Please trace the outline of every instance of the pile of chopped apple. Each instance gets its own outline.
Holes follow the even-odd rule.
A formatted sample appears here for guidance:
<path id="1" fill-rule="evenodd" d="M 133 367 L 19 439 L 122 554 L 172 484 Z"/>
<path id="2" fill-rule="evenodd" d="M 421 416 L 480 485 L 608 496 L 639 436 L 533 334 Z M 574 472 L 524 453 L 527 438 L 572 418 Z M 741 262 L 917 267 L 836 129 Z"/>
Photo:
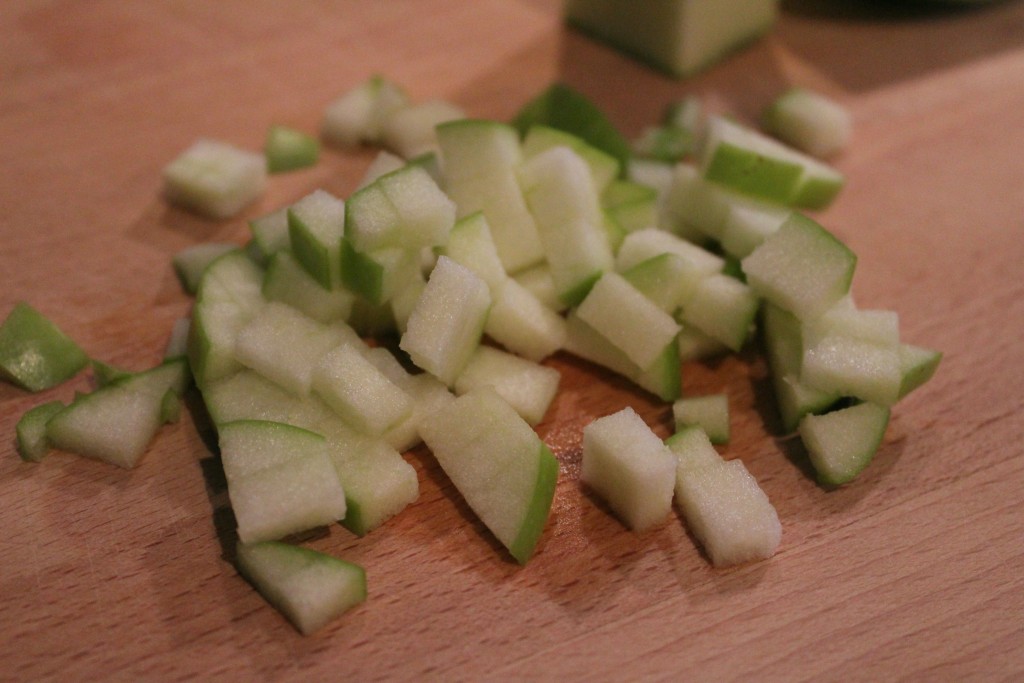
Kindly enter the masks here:
<path id="1" fill-rule="evenodd" d="M 311 528 L 339 522 L 358 536 L 374 530 L 418 498 L 417 473 L 401 454 L 423 442 L 475 514 L 518 563 L 527 563 L 542 536 L 556 490 L 559 463 L 535 431 L 556 395 L 560 375 L 542 361 L 563 351 L 610 369 L 673 406 L 676 434 L 664 442 L 630 408 L 598 419 L 584 429 L 582 480 L 630 528 L 639 532 L 665 521 L 674 501 L 715 566 L 770 558 L 782 537 L 777 513 L 740 460 L 724 461 L 712 445 L 729 441 L 728 396 L 681 396 L 680 369 L 684 361 L 744 348 L 759 328 L 771 368 L 784 426 L 799 433 L 823 484 L 846 484 L 866 466 L 881 443 L 892 404 L 931 377 L 941 355 L 900 341 L 896 313 L 856 308 L 849 291 L 856 258 L 838 239 L 798 210 L 825 206 L 842 187 L 843 175 L 821 161 L 722 117 L 705 116 L 692 98 L 671 109 L 663 125 L 630 146 L 590 102 L 565 86 L 555 85 L 526 106 L 513 123 L 471 119 L 442 100 L 412 105 L 400 87 L 376 76 L 341 97 L 327 108 L 321 136 L 333 145 L 384 145 L 355 192 L 343 199 L 321 189 L 250 223 L 252 238 L 244 248 L 220 244 L 197 245 L 176 255 L 174 266 L 195 301 L 190 320 L 176 327 L 166 363 L 143 373 L 124 373 L 94 362 L 103 386 L 66 406 L 48 403 L 26 413 L 17 430 L 23 456 L 37 461 L 52 446 L 133 468 L 161 424 L 173 418 L 190 373 L 213 422 L 238 528 L 240 571 L 305 633 L 366 598 L 363 569 L 281 540 Z M 168 198 L 206 215 L 225 216 L 245 205 L 264 183 L 265 162 L 219 143 L 201 142 L 167 167 Z M 87 356 L 37 312 L 18 307 L 0 329 L 0 371 L 31 390 L 50 386 L 79 371 Z M 275 129 L 267 142 L 285 168 L 315 162 L 316 145 L 294 131 Z M 652 141 L 686 139 L 690 143 L 652 151 Z"/>

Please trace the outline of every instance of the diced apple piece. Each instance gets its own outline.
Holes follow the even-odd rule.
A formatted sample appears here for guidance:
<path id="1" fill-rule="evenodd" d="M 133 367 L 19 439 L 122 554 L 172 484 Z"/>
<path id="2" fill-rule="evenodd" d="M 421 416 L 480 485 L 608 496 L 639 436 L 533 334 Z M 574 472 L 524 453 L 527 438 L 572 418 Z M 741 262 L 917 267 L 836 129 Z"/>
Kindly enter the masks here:
<path id="1" fill-rule="evenodd" d="M 384 306 L 419 274 L 417 252 L 398 247 L 388 247 L 368 252 L 357 252 L 346 239 L 341 245 L 341 257 L 342 281 L 345 287 L 373 306 Z"/>
<path id="2" fill-rule="evenodd" d="M 237 562 L 240 573 L 255 586 L 262 596 L 286 616 L 301 633 L 308 635 L 316 631 L 340 614 L 365 601 L 367 594 L 365 571 L 359 566 L 316 551 L 269 540 L 268 542 L 240 545 L 237 549 Z"/>
<path id="3" fill-rule="evenodd" d="M 619 179 L 613 181 L 605 188 L 601 198 L 602 204 L 608 214 L 628 233 L 658 225 L 659 220 L 658 215 L 659 207 L 657 191 L 653 188 L 630 180 Z"/>
<path id="4" fill-rule="evenodd" d="M 257 198 L 264 190 L 267 175 L 266 162 L 262 154 L 246 151 L 220 141 L 202 139 L 195 143 L 164 168 L 163 174 L 165 195 L 171 203 L 212 218 L 220 219 L 232 217 Z"/>
<path id="5" fill-rule="evenodd" d="M 898 397 L 902 398 L 931 379 L 935 372 L 942 358 L 942 353 L 934 350 L 908 344 L 900 344 L 899 351 L 902 380 Z"/>
<path id="6" fill-rule="evenodd" d="M 419 496 L 419 485 L 416 471 L 393 446 L 379 439 L 369 439 L 336 430 L 328 436 L 330 447 L 330 456 L 339 476 L 344 482 L 346 501 L 346 514 L 341 523 L 351 532 L 363 536 L 377 528 L 411 504 Z"/>
<path id="7" fill-rule="evenodd" d="M 710 2 L 699 0 L 676 0 L 636 3 L 629 0 L 569 0 L 565 7 L 567 22 L 677 77 L 686 77 L 709 67 L 740 47 L 768 31 L 777 16 L 778 0 L 717 0 Z"/>
<path id="8" fill-rule="evenodd" d="M 455 221 L 456 205 L 441 190 L 427 171 L 415 164 L 407 164 L 397 170 L 382 176 L 350 197 L 347 204 L 345 231 L 346 239 L 356 251 L 365 253 L 388 247 L 400 247 L 411 250 L 439 246 L 445 243 Z"/>
<path id="9" fill-rule="evenodd" d="M 381 138 L 381 124 L 394 112 L 409 105 L 409 99 L 401 87 L 379 76 L 374 76 L 346 92 L 329 104 L 325 111 L 320 133 L 327 141 L 341 146 L 350 147 L 366 142 L 379 142 Z"/>
<path id="10" fill-rule="evenodd" d="M 674 343 L 668 344 L 652 364 L 646 369 L 640 368 L 619 349 L 586 323 L 573 311 L 566 318 L 567 334 L 565 348 L 570 353 L 606 368 L 626 378 L 665 401 L 673 401 L 679 397 L 681 385 L 680 368 L 680 356 Z"/>
<path id="11" fill-rule="evenodd" d="M 52 447 L 47 435 L 47 422 L 66 406 L 60 401 L 51 401 L 39 405 L 25 412 L 16 424 L 16 436 L 17 450 L 24 461 L 40 462 Z"/>
<path id="12" fill-rule="evenodd" d="M 562 312 L 567 308 L 566 304 L 559 299 L 550 268 L 544 263 L 518 273 L 512 277 L 531 293 L 548 308 L 556 312 Z"/>
<path id="13" fill-rule="evenodd" d="M 411 399 L 405 392 L 393 383 L 353 345 L 342 344 L 323 355 L 315 367 L 312 382 L 312 389 L 347 422 L 359 431 L 374 436 L 379 436 L 408 416 L 412 409 Z"/>
<path id="14" fill-rule="evenodd" d="M 414 105 L 410 105 L 396 110 L 384 120 L 381 126 L 381 141 L 384 146 L 406 159 L 411 159 L 417 156 L 438 149 L 435 128 L 442 123 L 465 118 L 464 110 L 453 104 L 439 99 L 434 99 Z"/>
<path id="15" fill-rule="evenodd" d="M 492 294 L 500 290 L 508 279 L 490 228 L 490 224 L 483 212 L 475 212 L 460 219 L 451 230 L 447 243 L 440 248 L 439 252 L 471 270 L 479 277 L 486 282 Z"/>
<path id="16" fill-rule="evenodd" d="M 273 254 L 268 263 L 262 288 L 263 296 L 269 301 L 276 301 L 293 307 L 312 319 L 325 324 L 333 322 L 347 320 L 350 315 L 354 304 L 355 294 L 344 288 L 328 290 L 323 288 L 294 257 L 290 251 L 282 250 Z"/>
<path id="17" fill-rule="evenodd" d="M 554 83 L 521 108 L 512 122 L 522 135 L 535 125 L 544 125 L 576 135 L 591 145 L 615 157 L 623 165 L 627 164 L 632 156 L 629 143 L 596 105 L 583 94 L 563 83 Z"/>
<path id="18" fill-rule="evenodd" d="M 677 400 L 673 405 L 673 414 L 676 430 L 680 431 L 689 426 L 698 426 L 706 433 L 712 444 L 723 444 L 728 443 L 730 436 L 730 428 L 728 398 L 726 394 L 713 394 L 711 395 L 688 397 Z"/>
<path id="19" fill-rule="evenodd" d="M 719 467 L 725 462 L 715 449 L 706 432 L 698 425 L 688 425 L 680 427 L 677 432 L 666 440 L 665 444 L 677 458 L 676 481 L 686 476 L 686 471 L 706 467 Z"/>
<path id="20" fill-rule="evenodd" d="M 890 416 L 890 411 L 887 407 L 869 403 L 862 403 L 819 415 L 807 415 L 800 421 L 799 434 L 807 450 L 820 482 L 827 485 L 838 486 L 853 480 L 872 460 L 882 441 Z"/>
<path id="21" fill-rule="evenodd" d="M 480 211 L 485 217 L 501 262 L 507 272 L 514 273 L 544 260 L 544 250 L 535 221 L 528 208 L 515 174 L 522 158 L 519 136 L 515 128 L 499 122 L 467 119 L 440 125 L 436 130 L 444 162 L 445 190 L 457 205 L 459 218 L 465 218 Z"/>
<path id="22" fill-rule="evenodd" d="M 759 309 L 760 300 L 745 283 L 724 274 L 715 274 L 704 278 L 699 282 L 683 306 L 682 317 L 684 325 L 691 325 L 707 335 L 721 342 L 733 351 L 739 351 L 750 335 Z"/>
<path id="23" fill-rule="evenodd" d="M 166 363 L 144 372 L 136 373 L 86 394 L 79 395 L 73 402 L 46 422 L 46 437 L 54 447 L 125 468 L 135 467 L 166 418 L 164 399 L 167 392 L 181 386 L 183 376 L 187 376 L 186 362 L 182 359 Z"/>
<path id="24" fill-rule="evenodd" d="M 609 272 L 602 276 L 593 287 L 576 311 L 579 318 L 601 334 L 624 353 L 632 362 L 642 369 L 648 368 L 669 344 L 673 342 L 680 329 L 675 320 L 626 281 L 620 274 Z"/>
<path id="25" fill-rule="evenodd" d="M 202 388 L 203 398 L 211 418 L 216 425 L 242 420 L 259 420 L 286 423 L 312 430 L 329 417 L 335 417 L 333 411 L 315 396 L 299 397 L 252 370 L 243 369 L 229 376 L 209 383 Z"/>
<path id="26" fill-rule="evenodd" d="M 614 256 L 603 227 L 604 218 L 600 204 L 600 196 L 584 160 L 567 147 L 554 147 L 538 154 L 522 164 L 519 169 L 519 179 L 531 213 L 536 221 L 546 257 L 561 299 L 568 305 L 574 305 L 583 299 L 590 287 L 603 272 L 613 270 Z"/>
<path id="27" fill-rule="evenodd" d="M 509 278 L 497 293 L 492 294 L 493 302 L 483 330 L 487 335 L 510 351 L 536 362 L 548 357 L 564 346 L 567 333 L 564 319 L 545 305 L 517 281 Z"/>
<path id="28" fill-rule="evenodd" d="M 272 255 L 281 250 L 290 248 L 290 240 L 288 220 L 288 207 L 286 206 L 267 214 L 260 216 L 249 221 L 249 226 L 252 237 L 249 249 L 250 256 L 261 265 L 265 265 Z"/>
<path id="29" fill-rule="evenodd" d="M 469 392 L 428 416 L 420 426 L 423 439 L 466 502 L 519 563 L 524 565 L 533 553 L 545 526 L 555 491 L 559 467 L 558 462 L 530 426 L 492 388 L 484 387 Z"/>
<path id="30" fill-rule="evenodd" d="M 239 331 L 235 347 L 235 356 L 240 363 L 256 371 L 298 396 L 305 396 L 309 394 L 315 367 L 323 355 L 343 342 L 346 334 L 340 325 L 325 326 L 304 315 L 292 307 L 276 302 L 270 302 Z"/>
<path id="31" fill-rule="evenodd" d="M 714 565 L 720 567 L 770 558 L 774 554 L 781 540 L 781 527 L 776 510 L 741 460 L 732 460 L 716 465 L 678 469 L 675 494 L 688 526 L 704 548 Z"/>
<path id="32" fill-rule="evenodd" d="M 307 195 L 291 206 L 287 212 L 291 248 L 296 259 L 323 288 L 329 290 L 336 288 L 340 282 L 340 243 L 345 234 L 346 209 L 344 201 L 321 189 Z"/>
<path id="33" fill-rule="evenodd" d="M 52 387 L 70 378 L 81 370 L 89 361 L 88 357 L 78 344 L 65 334 L 49 319 L 25 302 L 19 302 L 12 309 L 0 327 L 0 377 L 30 391 L 39 391 Z"/>
<path id="34" fill-rule="evenodd" d="M 238 249 L 238 245 L 227 243 L 201 243 L 184 249 L 176 253 L 172 260 L 172 264 L 185 292 L 194 295 L 197 291 L 199 282 L 206 268 L 219 257 L 230 251 Z"/>
<path id="35" fill-rule="evenodd" d="M 229 482 L 228 493 L 238 526 L 238 534 L 241 541 L 247 543 L 279 539 L 289 535 L 342 520 L 347 512 L 345 494 L 335 469 L 328 455 L 327 442 L 321 436 L 319 449 L 306 448 L 304 454 L 276 465 L 258 470 Z"/>
<path id="36" fill-rule="evenodd" d="M 208 382 L 227 376 L 242 367 L 235 357 L 235 344 L 238 333 L 266 303 L 261 291 L 264 272 L 240 251 L 232 251 L 219 258 L 207 268 L 199 285 L 190 328 L 189 345 L 189 363 L 197 384 L 201 387 Z"/>
<path id="37" fill-rule="evenodd" d="M 766 131 L 798 149 L 820 158 L 829 158 L 840 152 L 848 143 L 852 130 L 852 118 L 849 111 L 833 99 L 821 93 L 799 87 L 795 87 L 786 91 L 772 102 L 762 115 L 762 123 Z"/>
<path id="38" fill-rule="evenodd" d="M 721 272 L 725 264 L 721 257 L 676 235 L 659 229 L 651 228 L 630 233 L 624 240 L 616 256 L 615 270 L 623 272 L 646 260 L 665 253 L 675 254 L 688 263 L 695 275 L 706 276 Z"/>
<path id="39" fill-rule="evenodd" d="M 599 418 L 584 427 L 583 436 L 581 480 L 606 502 L 620 519 L 633 531 L 642 532 L 663 521 L 671 509 L 676 459 L 666 446 L 631 408 L 627 407 L 619 412 Z"/>
<path id="40" fill-rule="evenodd" d="M 742 260 L 742 269 L 752 290 L 772 303 L 785 309 L 804 320 L 813 318 L 823 313 L 848 293 L 856 264 L 856 257 L 851 250 L 816 222 L 795 212 L 783 225 L 748 256 Z"/>
<path id="41" fill-rule="evenodd" d="M 442 255 L 433 271 L 420 298 L 409 317 L 407 328 L 400 341 L 400 348 L 408 353 L 417 366 L 432 374 L 451 387 L 480 341 L 491 303 L 491 298 L 486 284 L 470 270 Z"/>
<path id="42" fill-rule="evenodd" d="M 680 307 L 681 303 L 689 299 L 702 279 L 701 275 L 685 260 L 676 253 L 662 253 L 639 263 L 624 271 L 622 275 L 628 282 L 665 312 L 672 314 Z"/>
<path id="43" fill-rule="evenodd" d="M 269 128 L 264 146 L 264 154 L 266 158 L 268 173 L 279 173 L 307 167 L 315 165 L 319 157 L 320 147 L 318 140 L 314 137 L 302 131 L 284 125 L 274 125 Z"/>
<path id="44" fill-rule="evenodd" d="M 535 125 L 529 129 L 523 139 L 522 150 L 524 159 L 529 159 L 553 147 L 562 146 L 570 148 L 585 161 L 590 170 L 594 184 L 599 193 L 603 193 L 607 186 L 620 175 L 620 163 L 615 157 L 589 144 L 579 137 L 568 132 L 544 125 Z"/>
<path id="45" fill-rule="evenodd" d="M 489 386 L 512 406 L 527 423 L 533 426 L 541 421 L 555 396 L 560 379 L 560 373 L 556 370 L 489 346 L 480 345 L 477 349 L 456 381 L 454 388 L 459 396 L 481 387 Z"/>
<path id="46" fill-rule="evenodd" d="M 845 180 L 842 174 L 830 166 L 777 141 L 755 130 L 718 116 L 709 117 L 708 130 L 701 166 L 703 177 L 743 193 L 788 206 L 807 209 L 822 209 L 829 205 L 844 185 Z"/>
<path id="47" fill-rule="evenodd" d="M 892 405 L 899 399 L 902 377 L 898 346 L 878 344 L 842 334 L 828 334 L 805 348 L 799 377 L 801 382 L 812 388 L 845 396 L 851 396 L 888 406 Z"/>
<path id="48" fill-rule="evenodd" d="M 250 419 L 242 419 L 221 424 L 217 426 L 218 444 L 222 465 L 229 487 L 235 482 L 260 471 L 286 463 L 296 461 L 313 452 L 325 452 L 325 444 L 323 435 L 289 424 L 273 421 Z"/>

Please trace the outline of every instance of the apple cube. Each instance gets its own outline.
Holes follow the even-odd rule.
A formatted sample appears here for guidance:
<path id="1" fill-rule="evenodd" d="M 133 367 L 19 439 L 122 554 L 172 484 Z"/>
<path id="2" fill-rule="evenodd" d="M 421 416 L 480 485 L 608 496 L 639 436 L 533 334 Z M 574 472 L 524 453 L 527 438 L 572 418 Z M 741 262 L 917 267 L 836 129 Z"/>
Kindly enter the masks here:
<path id="1" fill-rule="evenodd" d="M 556 370 L 492 347 L 481 345 L 476 350 L 454 384 L 456 394 L 462 395 L 480 387 L 489 386 L 512 406 L 526 422 L 532 426 L 540 423 L 556 394 L 561 374 Z"/>
<path id="2" fill-rule="evenodd" d="M 26 461 L 39 462 L 47 454 L 51 447 L 46 425 L 51 418 L 64 409 L 65 405 L 59 401 L 51 401 L 36 406 L 24 413 L 18 421 L 15 428 L 17 449 L 22 459 Z"/>
<path id="3" fill-rule="evenodd" d="M 801 419 L 798 431 L 821 483 L 830 486 L 840 486 L 853 480 L 868 466 L 882 442 L 890 417 L 890 411 L 887 407 L 871 403 L 862 403 L 819 415 L 808 415 Z"/>
<path id="4" fill-rule="evenodd" d="M 391 381 L 353 345 L 341 344 L 323 355 L 315 367 L 311 385 L 313 390 L 347 422 L 359 431 L 370 435 L 379 436 L 408 416 L 412 409 L 412 402 L 409 396 Z"/>
<path id="5" fill-rule="evenodd" d="M 712 394 L 712 395 L 688 397 L 677 400 L 673 405 L 673 418 L 678 432 L 689 426 L 698 426 L 705 432 L 712 444 L 723 444 L 728 443 L 730 436 L 728 397 L 724 394 Z"/>
<path id="6" fill-rule="evenodd" d="M 345 232 L 346 209 L 344 201 L 323 190 L 316 190 L 292 205 L 287 212 L 291 248 L 296 259 L 323 288 L 329 290 L 336 288 L 340 282 L 340 244 Z"/>
<path id="7" fill-rule="evenodd" d="M 382 123 L 396 111 L 409 105 L 409 100 L 404 90 L 394 83 L 380 76 L 374 76 L 344 93 L 329 104 L 325 111 L 320 131 L 326 141 L 340 146 L 351 147 L 366 142 L 376 143 L 380 141 Z"/>
<path id="8" fill-rule="evenodd" d="M 165 167 L 163 173 L 165 195 L 171 203 L 211 218 L 222 219 L 232 217 L 257 198 L 264 190 L 267 175 L 266 160 L 262 154 L 246 151 L 224 142 L 201 138 Z"/>
<path id="9" fill-rule="evenodd" d="M 663 521 L 670 511 L 675 477 L 676 459 L 664 444 L 632 409 L 628 407 L 616 413 L 596 419 L 583 428 L 583 438 L 581 480 L 606 502 L 627 527 L 637 532 L 642 532 Z"/>
<path id="10" fill-rule="evenodd" d="M 805 88 L 795 87 L 783 93 L 771 103 L 762 116 L 762 125 L 768 133 L 797 148 L 819 158 L 828 158 L 840 152 L 848 143 L 852 130 L 852 119 L 849 111 L 833 99 L 822 94 Z"/>
<path id="11" fill-rule="evenodd" d="M 286 126 L 274 125 L 269 128 L 264 145 L 264 154 L 266 158 L 268 173 L 278 173 L 313 166 L 319 158 L 320 146 L 316 138 L 302 131 Z"/>

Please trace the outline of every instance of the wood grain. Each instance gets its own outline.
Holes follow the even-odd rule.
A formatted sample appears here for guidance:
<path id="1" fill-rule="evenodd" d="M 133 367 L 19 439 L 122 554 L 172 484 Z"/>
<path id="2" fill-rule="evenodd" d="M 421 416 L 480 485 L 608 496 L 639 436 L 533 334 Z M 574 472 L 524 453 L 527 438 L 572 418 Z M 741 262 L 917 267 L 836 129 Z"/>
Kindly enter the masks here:
<path id="1" fill-rule="evenodd" d="M 763 364 L 754 353 L 684 368 L 685 392 L 728 391 L 735 435 L 723 455 L 742 459 L 775 503 L 785 530 L 780 552 L 770 562 L 713 570 L 677 516 L 647 534 L 629 534 L 578 482 L 581 427 L 593 418 L 631 404 L 664 436 L 670 427 L 669 408 L 588 364 L 560 355 L 549 362 L 563 373 L 563 389 L 539 431 L 562 462 L 553 514 L 534 560 L 521 569 L 504 555 L 423 449 L 407 454 L 420 476 L 422 497 L 399 516 L 362 540 L 335 526 L 307 544 L 367 567 L 371 600 L 312 637 L 301 638 L 230 566 L 231 520 L 220 466 L 203 443 L 203 425 L 189 415 L 163 430 L 137 470 L 125 471 L 60 452 L 39 464 L 21 464 L 13 447 L 14 423 L 29 406 L 91 386 L 87 374 L 38 396 L 0 385 L 0 679 L 9 680 L 666 680 L 966 680 L 1019 679 L 1024 672 L 1024 542 L 1024 392 L 1024 3 L 1006 2 L 971 9 L 887 8 L 879 3 L 791 2 L 772 35 L 692 81 L 674 82 L 562 27 L 554 0 L 421 1 L 146 3 L 10 0 L 0 9 L 0 315 L 25 299 L 51 317 L 95 357 L 140 370 L 159 359 L 172 323 L 190 309 L 168 265 L 173 253 L 196 242 L 246 239 L 245 221 L 320 187 L 348 196 L 372 154 L 329 152 L 316 168 L 274 178 L 264 198 L 237 220 L 214 224 L 167 207 L 159 196 L 161 166 L 203 134 L 257 149 L 271 122 L 316 130 L 325 103 L 375 71 L 406 85 L 414 99 L 449 98 L 476 116 L 507 118 L 530 96 L 559 77 L 596 99 L 626 134 L 635 135 L 672 99 L 692 92 L 750 122 L 773 95 L 791 82 L 821 88 L 849 106 L 857 123 L 853 145 L 837 162 L 850 184 L 821 220 L 853 248 L 860 258 L 853 288 L 861 305 L 898 310 L 905 340 L 945 351 L 934 381 L 898 405 L 880 454 L 857 483 L 828 493 L 814 484 L 798 445 L 777 435 Z"/>

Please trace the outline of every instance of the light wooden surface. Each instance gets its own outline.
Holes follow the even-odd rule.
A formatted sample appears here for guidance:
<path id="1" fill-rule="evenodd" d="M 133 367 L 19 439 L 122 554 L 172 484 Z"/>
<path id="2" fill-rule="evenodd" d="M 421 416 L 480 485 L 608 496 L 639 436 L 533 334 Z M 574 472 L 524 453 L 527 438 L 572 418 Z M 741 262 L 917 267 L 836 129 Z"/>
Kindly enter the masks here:
<path id="1" fill-rule="evenodd" d="M 38 396 L 0 385 L 0 679 L 9 680 L 872 680 L 1019 680 L 1024 673 L 1024 475 L 1024 302 L 1024 2 L 1007 2 L 960 12 L 844 2 L 792 2 L 771 36 L 693 81 L 676 83 L 560 27 L 555 3 L 542 0 L 278 2 L 10 2 L 0 5 L 0 315 L 22 298 L 39 307 L 97 358 L 139 369 L 157 362 L 173 321 L 190 310 L 168 264 L 175 251 L 200 241 L 246 239 L 245 221 L 321 186 L 347 197 L 372 154 L 331 152 L 313 169 L 274 178 L 264 198 L 238 221 L 207 222 L 166 207 L 159 195 L 161 167 L 198 136 L 213 136 L 255 149 L 274 121 L 315 130 L 326 102 L 372 73 L 382 73 L 405 85 L 416 100 L 443 96 L 478 116 L 509 118 L 529 96 L 559 77 L 595 98 L 627 135 L 636 135 L 672 99 L 691 92 L 749 121 L 785 85 L 798 82 L 831 93 L 850 107 L 857 123 L 854 144 L 838 162 L 850 184 L 821 220 L 860 255 L 854 290 L 861 305 L 898 310 L 905 340 L 946 352 L 934 381 L 898 405 L 878 459 L 855 484 L 831 493 L 817 487 L 795 442 L 777 439 L 763 365 L 754 354 L 683 368 L 686 392 L 729 391 L 735 436 L 723 455 L 743 459 L 778 509 L 785 532 L 779 554 L 770 561 L 726 570 L 713 570 L 676 515 L 643 536 L 628 532 L 578 484 L 580 428 L 593 418 L 631 404 L 665 436 L 671 410 L 592 367 L 560 355 L 549 363 L 563 372 L 563 390 L 539 430 L 562 462 L 555 505 L 538 553 L 524 569 L 509 562 L 423 449 L 407 455 L 420 474 L 422 498 L 398 517 L 360 541 L 336 526 L 308 544 L 360 563 L 368 569 L 371 599 L 313 637 L 302 638 L 232 570 L 224 479 L 191 417 L 164 429 L 138 468 L 129 472 L 60 452 L 39 464 L 21 464 L 13 448 L 14 423 L 28 407 L 90 387 L 88 374 Z"/>

